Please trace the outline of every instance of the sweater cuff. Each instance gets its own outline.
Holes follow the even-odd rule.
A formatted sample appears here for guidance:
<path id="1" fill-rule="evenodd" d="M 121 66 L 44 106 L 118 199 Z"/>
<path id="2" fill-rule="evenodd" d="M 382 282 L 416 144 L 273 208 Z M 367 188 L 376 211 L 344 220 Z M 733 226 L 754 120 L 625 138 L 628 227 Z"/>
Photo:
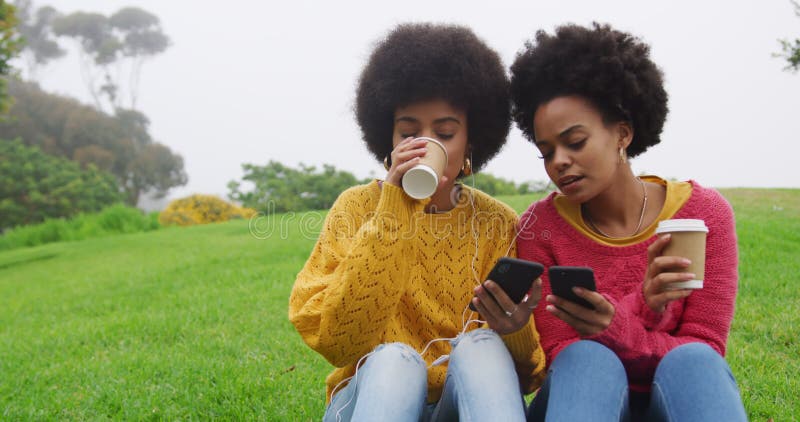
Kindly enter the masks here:
<path id="1" fill-rule="evenodd" d="M 588 336 L 581 336 L 585 339 L 596 341 L 616 351 L 616 349 L 620 342 L 624 337 L 625 326 L 628 324 L 628 319 L 627 310 L 620 307 L 620 303 L 615 300 L 606 294 L 601 294 L 615 307 L 615 313 L 609 326 L 604 330 L 599 333 Z"/>
<path id="2" fill-rule="evenodd" d="M 665 312 L 659 313 L 652 310 L 645 301 L 643 292 L 639 291 L 636 295 L 636 302 L 638 309 L 637 314 L 643 325 L 648 331 L 652 331 L 655 328 L 662 322 Z"/>
<path id="3" fill-rule="evenodd" d="M 539 341 L 538 336 L 535 331 L 532 316 L 524 327 L 515 332 L 501 336 L 502 339 L 509 351 L 514 361 L 519 362 L 529 361 L 532 350 L 534 350 Z"/>

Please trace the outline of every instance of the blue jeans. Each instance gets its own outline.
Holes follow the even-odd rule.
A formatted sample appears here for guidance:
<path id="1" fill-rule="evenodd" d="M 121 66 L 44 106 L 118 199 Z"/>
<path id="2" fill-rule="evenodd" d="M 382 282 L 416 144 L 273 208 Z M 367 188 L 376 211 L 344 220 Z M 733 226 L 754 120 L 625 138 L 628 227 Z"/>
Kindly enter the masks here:
<path id="1" fill-rule="evenodd" d="M 689 343 L 678 347 L 666 354 L 657 367 L 650 394 L 629 392 L 625 369 L 615 353 L 603 345 L 592 341 L 583 340 L 573 343 L 561 351 L 550 366 L 546 380 L 531 406 L 528 417 L 529 421 L 624 421 L 635 420 L 658 421 L 748 421 L 735 380 L 728 365 L 722 357 L 708 345 L 701 343 Z"/>
<path id="2" fill-rule="evenodd" d="M 340 391 L 335 394 L 327 408 L 323 421 L 445 421 L 449 420 L 474 421 L 500 420 L 505 421 L 525 421 L 525 410 L 518 379 L 511 356 L 501 338 L 493 330 L 478 329 L 463 334 L 451 342 L 452 347 L 443 393 L 438 403 L 426 404 L 427 388 L 427 366 L 416 350 L 402 343 L 391 343 L 379 345 L 359 369 L 356 376 Z"/>

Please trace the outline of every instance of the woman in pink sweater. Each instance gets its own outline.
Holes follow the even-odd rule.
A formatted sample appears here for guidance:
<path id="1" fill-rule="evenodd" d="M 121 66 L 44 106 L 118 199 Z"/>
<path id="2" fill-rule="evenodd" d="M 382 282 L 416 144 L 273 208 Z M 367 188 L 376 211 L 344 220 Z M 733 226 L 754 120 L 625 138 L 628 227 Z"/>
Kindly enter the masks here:
<path id="1" fill-rule="evenodd" d="M 515 120 L 527 137 L 538 147 L 549 177 L 561 190 L 532 205 L 521 218 L 522 230 L 518 244 L 519 257 L 549 265 L 592 267 L 598 292 L 576 289 L 575 293 L 595 306 L 593 310 L 553 295 L 548 277 L 544 276 L 542 303 L 535 309 L 535 320 L 547 358 L 548 375 L 528 413 L 531 420 L 726 420 L 747 420 L 736 383 L 723 357 L 733 315 L 737 285 L 737 246 L 732 208 L 720 194 L 693 181 L 674 182 L 651 176 L 635 176 L 628 161 L 659 141 L 668 108 L 660 69 L 649 59 L 649 47 L 633 36 L 596 23 L 590 28 L 568 25 L 557 28 L 553 35 L 540 31 L 518 56 L 511 70 Z M 659 222 L 668 219 L 702 219 L 708 228 L 704 285 L 701 290 L 669 289 L 670 284 L 696 278 L 685 270 L 690 262 L 684 257 L 662 255 L 671 236 L 654 234 Z"/>

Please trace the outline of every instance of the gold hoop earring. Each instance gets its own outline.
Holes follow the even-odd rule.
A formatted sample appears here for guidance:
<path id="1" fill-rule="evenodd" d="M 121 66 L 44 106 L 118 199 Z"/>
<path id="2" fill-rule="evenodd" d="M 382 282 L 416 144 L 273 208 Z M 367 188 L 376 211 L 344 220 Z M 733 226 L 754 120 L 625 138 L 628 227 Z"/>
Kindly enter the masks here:
<path id="1" fill-rule="evenodd" d="M 623 165 L 624 164 L 627 162 L 627 158 L 623 148 L 621 146 L 619 149 L 619 155 L 620 161 Z"/>
<path id="2" fill-rule="evenodd" d="M 390 169 L 389 158 L 388 154 L 384 159 L 383 161 L 383 165 L 386 170 L 389 171 Z"/>
<path id="3" fill-rule="evenodd" d="M 465 158 L 464 163 L 462 167 L 462 173 L 464 176 L 468 176 L 472 174 L 472 166 L 471 161 L 469 158 Z"/>

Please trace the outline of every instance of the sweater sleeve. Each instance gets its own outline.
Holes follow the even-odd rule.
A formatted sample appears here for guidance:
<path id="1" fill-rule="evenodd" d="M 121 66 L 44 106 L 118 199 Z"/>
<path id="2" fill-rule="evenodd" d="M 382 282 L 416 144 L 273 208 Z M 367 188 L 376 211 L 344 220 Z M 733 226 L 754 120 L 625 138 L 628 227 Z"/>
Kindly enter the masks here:
<path id="1" fill-rule="evenodd" d="M 516 332 L 501 336 L 509 351 L 515 364 L 516 370 L 520 379 L 520 385 L 524 393 L 531 393 L 540 387 L 546 374 L 545 356 L 535 324 L 535 319 L 532 314 L 527 324 L 522 328 Z M 515 243 L 511 248 L 509 256 L 513 257 L 517 257 L 517 249 Z M 514 234 L 516 234 L 516 227 L 514 227 Z M 515 237 L 511 236 L 512 242 Z"/>
<path id="2" fill-rule="evenodd" d="M 555 260 L 549 239 L 552 234 L 546 218 L 542 218 L 545 213 L 541 210 L 546 207 L 545 199 L 536 203 L 520 217 L 522 227 L 517 242 L 518 253 L 520 258 L 541 263 L 546 269 L 557 264 Z M 539 342 L 546 359 L 546 366 L 550 365 L 557 354 L 568 345 L 579 339 L 574 331 L 562 321 L 545 311 L 546 306 L 545 297 L 551 293 L 548 273 L 546 270 L 542 276 L 542 291 L 540 300 L 535 309 L 532 317 L 539 335 Z M 540 210 L 536 211 L 538 206 Z"/>
<path id="3" fill-rule="evenodd" d="M 527 394 L 531 393 L 540 387 L 546 374 L 546 366 L 545 355 L 536 330 L 533 315 L 526 325 L 516 332 L 506 335 L 501 336 L 513 359 L 516 371 L 520 379 L 520 383 L 523 393 Z"/>
<path id="4" fill-rule="evenodd" d="M 366 206 L 348 190 L 339 197 L 327 216 L 318 240 L 309 258 L 297 277 L 291 293 L 289 305 L 289 318 L 307 344 L 322 355 L 333 365 L 339 367 L 354 363 L 380 343 L 386 326 L 406 287 L 409 272 L 403 261 L 409 252 L 409 234 L 413 228 L 413 215 L 422 210 L 424 203 L 407 198 L 399 187 L 384 182 L 377 207 L 374 211 L 362 209 Z"/>
<path id="5" fill-rule="evenodd" d="M 730 206 L 718 193 L 713 192 L 704 220 L 710 229 L 707 238 L 704 288 L 695 291 L 683 301 L 671 302 L 659 320 L 646 304 L 640 291 L 631 294 L 614 303 L 616 310 L 612 323 L 606 330 L 589 338 L 604 344 L 616 352 L 628 369 L 634 383 L 647 382 L 663 356 L 677 346 L 691 342 L 704 342 L 724 356 L 731 323 L 733 318 L 738 279 L 738 261 L 734 217 Z M 697 218 L 700 216 L 681 216 L 685 218 Z M 643 379 L 634 379 L 640 375 Z"/>

